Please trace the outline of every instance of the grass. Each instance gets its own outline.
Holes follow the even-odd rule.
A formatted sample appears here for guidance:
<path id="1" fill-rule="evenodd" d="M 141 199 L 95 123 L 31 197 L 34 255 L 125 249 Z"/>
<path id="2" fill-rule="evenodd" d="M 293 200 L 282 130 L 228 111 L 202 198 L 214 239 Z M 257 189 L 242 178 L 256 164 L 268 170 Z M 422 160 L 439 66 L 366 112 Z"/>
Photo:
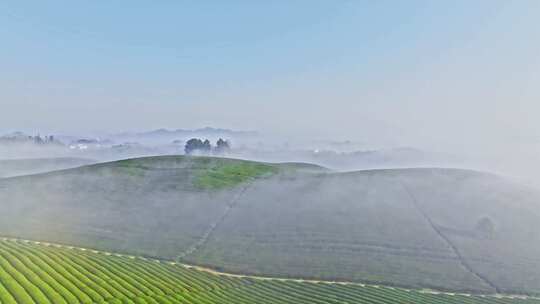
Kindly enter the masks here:
<path id="1" fill-rule="evenodd" d="M 223 163 L 214 163 L 212 166 L 196 175 L 194 183 L 196 187 L 203 189 L 219 189 L 232 187 L 253 179 L 270 175 L 276 172 L 277 168 L 273 166 L 265 164 L 252 162 L 246 162 Z"/>
<path id="2" fill-rule="evenodd" d="M 149 169 L 141 164 L 135 159 L 128 159 L 126 160 L 122 160 L 117 162 L 117 164 L 116 164 L 121 171 L 123 173 L 129 176 L 137 178 L 138 177 L 144 177 L 145 173 L 145 171 Z"/>
<path id="3" fill-rule="evenodd" d="M 279 165 L 274 165 L 256 162 L 230 159 L 207 157 L 175 156 L 168 156 L 160 159 L 152 157 L 117 161 L 115 164 L 119 172 L 131 178 L 144 178 L 146 174 L 152 171 L 166 170 L 166 169 L 182 171 L 187 168 L 193 172 L 193 184 L 196 188 L 206 190 L 217 190 L 227 188 L 231 188 L 246 182 L 260 177 L 272 175 L 278 171 Z M 283 166 L 288 170 L 294 170 L 292 165 Z"/>
<path id="4" fill-rule="evenodd" d="M 491 303 L 501 304 L 540 303 L 538 299 L 518 299 L 432 293 L 416 290 L 354 284 L 343 284 L 233 276 L 213 273 L 169 262 L 155 260 L 50 244 L 8 239 L 2 239 L 0 243 L 0 302 L 7 304 L 73 304 L 84 303 L 171 304 L 179 303 L 196 304 L 238 304 L 278 304 L 312 304 L 371 303 L 375 304 L 406 303 L 472 304 Z"/>

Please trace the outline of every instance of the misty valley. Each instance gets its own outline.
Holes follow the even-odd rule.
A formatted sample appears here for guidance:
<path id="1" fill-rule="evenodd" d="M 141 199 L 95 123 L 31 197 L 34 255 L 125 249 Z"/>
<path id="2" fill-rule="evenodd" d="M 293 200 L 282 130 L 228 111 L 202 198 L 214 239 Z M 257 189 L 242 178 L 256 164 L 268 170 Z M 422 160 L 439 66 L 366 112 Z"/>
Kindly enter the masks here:
<path id="1" fill-rule="evenodd" d="M 128 1 L 4 0 L 0 2 L 0 154 L 0 304 L 540 304 L 540 42 L 540 0 L 275 1 Z"/>
<path id="2" fill-rule="evenodd" d="M 535 302 L 540 290 L 540 235 L 534 226 L 540 219 L 538 207 L 540 191 L 509 178 L 475 170 L 435 167 L 386 168 L 345 171 L 306 162 L 271 162 L 239 159 L 234 141 L 221 139 L 235 132 L 207 129 L 203 138 L 220 138 L 216 140 L 156 137 L 137 146 L 157 149 L 182 142 L 185 146 L 155 156 L 115 154 L 115 140 L 94 148 L 90 155 L 86 149 L 72 151 L 72 145 L 57 140 L 54 149 L 30 136 L 24 136 L 25 140 L 4 140 L 2 147 L 8 151 L 17 148 L 32 154 L 43 153 L 43 158 L 1 159 L 0 200 L 3 206 L 0 215 L 0 277 L 2 302 L 69 303 L 121 302 L 126 303 L 190 303 L 253 302 L 286 303 L 311 302 L 311 292 L 317 293 L 320 303 L 369 302 L 373 296 L 385 303 L 397 300 L 452 303 L 493 301 L 503 303 Z M 246 150 L 258 135 L 241 133 L 235 140 Z M 339 153 L 344 159 L 364 153 Z M 277 147 L 274 153 L 281 154 L 291 150 Z"/>

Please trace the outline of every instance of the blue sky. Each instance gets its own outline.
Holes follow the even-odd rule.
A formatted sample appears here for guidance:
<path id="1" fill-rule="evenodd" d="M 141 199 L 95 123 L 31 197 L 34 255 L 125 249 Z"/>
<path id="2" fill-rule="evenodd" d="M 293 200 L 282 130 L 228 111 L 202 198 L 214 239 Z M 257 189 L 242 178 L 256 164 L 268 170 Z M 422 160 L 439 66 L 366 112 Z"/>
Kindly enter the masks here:
<path id="1" fill-rule="evenodd" d="M 188 128 L 208 125 L 314 137 L 319 136 L 357 139 L 366 141 L 383 139 L 401 144 L 452 142 L 457 145 L 466 142 L 520 136 L 534 138 L 540 129 L 535 117 L 539 113 L 538 94 L 540 39 L 539 35 L 540 1 L 512 1 L 145 1 L 1 1 L 0 6 L 0 106 L 0 130 L 54 131 L 65 132 L 140 130 L 163 127 Z"/>

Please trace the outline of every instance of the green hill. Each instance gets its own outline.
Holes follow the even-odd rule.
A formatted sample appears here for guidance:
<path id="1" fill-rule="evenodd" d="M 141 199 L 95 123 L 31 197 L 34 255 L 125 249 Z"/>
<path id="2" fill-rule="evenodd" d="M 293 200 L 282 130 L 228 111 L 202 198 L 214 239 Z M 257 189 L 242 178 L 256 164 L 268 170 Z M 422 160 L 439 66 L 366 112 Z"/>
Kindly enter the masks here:
<path id="1" fill-rule="evenodd" d="M 229 272 L 264 276 L 383 283 L 388 285 L 486 293 L 540 293 L 540 234 L 535 227 L 540 220 L 540 195 L 535 191 L 490 174 L 454 169 L 399 169 L 335 173 L 309 164 L 270 164 L 218 158 L 170 156 L 135 159 L 89 166 L 44 174 L 4 179 L 0 180 L 0 235 L 61 243 L 195 264 Z"/>
<path id="2" fill-rule="evenodd" d="M 68 158 L 61 157 L 57 158 L 45 158 L 23 159 L 18 159 L 0 160 L 0 178 L 4 177 L 8 177 L 41 173 L 57 170 L 72 168 L 90 164 L 96 162 L 88 159 L 76 158 Z"/>
<path id="3" fill-rule="evenodd" d="M 518 299 L 442 294 L 376 286 L 367 286 L 348 284 L 305 282 L 289 280 L 273 280 L 213 274 L 173 263 L 119 255 L 78 248 L 67 247 L 49 244 L 39 244 L 26 241 L 0 240 L 0 302 L 8 304 L 25 304 L 128 303 L 161 303 L 165 304 L 184 303 L 224 304 L 253 303 L 273 304 L 352 303 L 372 303 L 376 304 L 401 303 L 479 304 L 484 303 L 512 304 L 525 303 L 540 303 L 538 299 Z"/>

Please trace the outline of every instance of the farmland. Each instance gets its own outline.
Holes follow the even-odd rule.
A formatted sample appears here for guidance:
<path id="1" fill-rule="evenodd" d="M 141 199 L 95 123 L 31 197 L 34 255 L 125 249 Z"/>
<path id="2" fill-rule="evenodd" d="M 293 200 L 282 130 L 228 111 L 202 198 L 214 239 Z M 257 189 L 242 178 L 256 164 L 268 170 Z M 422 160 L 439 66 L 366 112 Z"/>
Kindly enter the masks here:
<path id="1" fill-rule="evenodd" d="M 206 157 L 165 156 L 135 159 L 94 165 L 37 175 L 0 179 L 0 235 L 46 241 L 202 266 L 225 272 L 247 275 L 334 281 L 349 281 L 419 289 L 423 288 L 482 294 L 504 293 L 533 295 L 540 293 L 540 233 L 534 228 L 540 220 L 538 192 L 491 174 L 458 169 L 399 169 L 362 171 L 341 173 L 306 164 L 272 164 Z M 487 234 L 478 224 L 487 221 L 490 228 Z"/>
<path id="2" fill-rule="evenodd" d="M 300 303 L 370 303 L 374 304 L 397 303 L 436 303 L 440 304 L 463 303 L 473 304 L 490 303 L 500 304 L 525 303 L 540 303 L 538 299 L 519 299 L 433 293 L 422 291 L 367 285 L 305 282 L 289 280 L 275 280 L 214 274 L 169 262 L 95 251 L 93 250 L 26 241 L 3 239 L 0 243 L 0 303 L 11 304 L 17 303 L 54 304 L 99 303 L 235 303 L 295 304 Z"/>

